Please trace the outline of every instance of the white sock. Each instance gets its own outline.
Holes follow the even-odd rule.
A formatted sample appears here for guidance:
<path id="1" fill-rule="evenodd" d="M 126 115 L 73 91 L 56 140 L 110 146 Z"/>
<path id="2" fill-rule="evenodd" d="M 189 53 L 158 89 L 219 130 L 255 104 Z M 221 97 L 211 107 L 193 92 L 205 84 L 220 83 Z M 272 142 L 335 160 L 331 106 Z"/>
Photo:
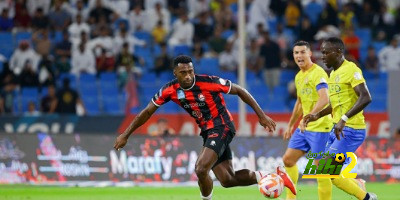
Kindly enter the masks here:
<path id="1" fill-rule="evenodd" d="M 266 171 L 255 171 L 257 182 L 259 182 L 262 177 L 268 174 L 268 172 Z"/>
<path id="2" fill-rule="evenodd" d="M 212 200 L 212 195 L 213 191 L 211 191 L 211 193 L 206 197 L 204 197 L 200 192 L 201 198 L 203 200 Z"/>

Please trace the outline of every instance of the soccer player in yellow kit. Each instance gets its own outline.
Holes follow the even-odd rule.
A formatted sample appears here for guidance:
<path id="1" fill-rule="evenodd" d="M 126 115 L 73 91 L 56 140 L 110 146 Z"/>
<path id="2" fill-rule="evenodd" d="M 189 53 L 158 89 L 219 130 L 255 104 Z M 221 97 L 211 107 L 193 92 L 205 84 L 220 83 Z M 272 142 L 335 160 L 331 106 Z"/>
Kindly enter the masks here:
<path id="1" fill-rule="evenodd" d="M 365 79 L 363 78 L 361 69 L 356 66 L 353 62 L 347 61 L 344 57 L 345 46 L 342 40 L 338 38 L 329 38 L 322 43 L 321 48 L 323 63 L 329 68 L 333 69 L 328 80 L 329 90 L 329 96 L 330 102 L 329 106 L 317 113 L 306 115 L 303 120 L 306 126 L 313 121 L 318 120 L 322 117 L 331 114 L 333 117 L 334 127 L 326 149 L 330 153 L 342 153 L 346 156 L 346 152 L 355 152 L 365 139 L 366 135 L 366 126 L 363 114 L 363 110 L 372 100 L 371 96 L 366 85 Z M 368 193 L 360 188 L 354 179 L 340 177 L 331 180 L 333 184 L 347 193 L 361 199 L 368 200 L 374 200 L 378 198 L 374 193 Z M 349 162 L 347 157 L 346 162 Z"/>
<path id="2" fill-rule="evenodd" d="M 316 121 L 310 123 L 306 129 L 301 121 L 300 126 L 293 132 L 295 123 L 302 117 L 308 114 L 314 114 L 320 111 L 329 104 L 327 74 L 320 66 L 312 62 L 311 58 L 312 54 L 309 43 L 304 41 L 299 41 L 294 44 L 293 51 L 293 56 L 296 63 L 300 69 L 295 78 L 295 83 L 297 91 L 297 100 L 292 112 L 288 127 L 284 134 L 284 139 L 290 139 L 287 149 L 283 157 L 283 161 L 288 174 L 294 183 L 296 184 L 299 176 L 298 169 L 296 164 L 298 160 L 308 152 L 316 153 L 325 152 L 326 144 L 333 126 L 332 121 L 332 117 L 329 115 L 322 117 Z M 317 179 L 318 185 L 318 191 L 319 197 L 321 200 L 325 196 L 331 196 L 331 183 L 329 179 Z M 287 194 L 286 199 L 296 199 L 296 196 L 287 189 Z M 317 154 L 320 155 L 316 158 L 315 162 L 316 164 L 323 154 Z"/>

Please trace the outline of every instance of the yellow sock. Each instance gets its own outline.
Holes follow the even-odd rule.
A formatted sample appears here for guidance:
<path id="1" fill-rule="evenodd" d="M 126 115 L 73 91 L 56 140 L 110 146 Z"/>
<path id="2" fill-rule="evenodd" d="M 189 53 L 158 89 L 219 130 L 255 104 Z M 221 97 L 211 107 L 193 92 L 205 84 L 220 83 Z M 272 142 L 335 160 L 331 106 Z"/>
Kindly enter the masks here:
<path id="1" fill-rule="evenodd" d="M 291 167 L 285 167 L 287 173 L 293 182 L 296 187 L 297 187 L 298 178 L 299 174 L 297 165 L 295 165 Z M 296 199 L 296 195 L 294 195 L 287 187 L 286 189 L 286 199 L 289 200 L 294 200 Z"/>
<path id="2" fill-rule="evenodd" d="M 331 200 L 332 196 L 332 184 L 331 179 L 327 178 L 319 178 L 317 179 L 318 187 L 318 192 L 319 200 Z"/>
<path id="3" fill-rule="evenodd" d="M 361 189 L 353 180 L 348 178 L 344 178 L 341 176 L 338 178 L 336 178 L 332 180 L 332 183 L 337 187 L 347 193 L 356 197 L 361 200 L 366 196 L 366 192 Z"/>

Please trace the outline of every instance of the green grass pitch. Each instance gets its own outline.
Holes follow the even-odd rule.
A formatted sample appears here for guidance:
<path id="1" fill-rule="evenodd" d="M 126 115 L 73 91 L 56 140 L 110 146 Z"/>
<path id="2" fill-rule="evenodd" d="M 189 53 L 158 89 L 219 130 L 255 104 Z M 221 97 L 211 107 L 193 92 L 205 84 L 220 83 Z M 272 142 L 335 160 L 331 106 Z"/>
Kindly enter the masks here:
<path id="1" fill-rule="evenodd" d="M 110 187 L 101 188 L 97 187 L 86 187 L 82 188 L 76 187 L 35 186 L 25 185 L 0 185 L 0 200 L 112 200 L 162 200 L 193 200 L 200 199 L 198 187 Z M 264 199 L 258 191 L 256 186 L 228 188 L 223 188 L 217 185 L 214 190 L 213 200 L 259 200 Z M 371 183 L 367 183 L 368 190 L 377 194 L 380 200 L 385 200 L 400 199 L 399 184 Z M 316 184 L 301 184 L 298 188 L 298 200 L 318 200 Z M 333 200 L 337 200 L 357 199 L 334 187 L 333 186 Z M 280 197 L 284 200 L 284 194 Z"/>

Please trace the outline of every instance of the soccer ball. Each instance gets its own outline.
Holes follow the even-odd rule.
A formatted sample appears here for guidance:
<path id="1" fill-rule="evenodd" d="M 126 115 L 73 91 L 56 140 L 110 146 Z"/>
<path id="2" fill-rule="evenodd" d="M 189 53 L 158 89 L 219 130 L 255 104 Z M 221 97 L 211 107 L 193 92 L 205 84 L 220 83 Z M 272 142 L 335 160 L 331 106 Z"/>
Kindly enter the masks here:
<path id="1" fill-rule="evenodd" d="M 282 178 L 276 173 L 271 173 L 262 177 L 259 182 L 258 185 L 259 190 L 264 197 L 272 199 L 274 198 L 278 198 L 281 194 L 284 188 L 284 182 Z"/>
<path id="2" fill-rule="evenodd" d="M 340 163 L 344 162 L 346 158 L 343 153 L 337 153 L 335 157 L 335 162 L 336 160 L 339 164 Z"/>

